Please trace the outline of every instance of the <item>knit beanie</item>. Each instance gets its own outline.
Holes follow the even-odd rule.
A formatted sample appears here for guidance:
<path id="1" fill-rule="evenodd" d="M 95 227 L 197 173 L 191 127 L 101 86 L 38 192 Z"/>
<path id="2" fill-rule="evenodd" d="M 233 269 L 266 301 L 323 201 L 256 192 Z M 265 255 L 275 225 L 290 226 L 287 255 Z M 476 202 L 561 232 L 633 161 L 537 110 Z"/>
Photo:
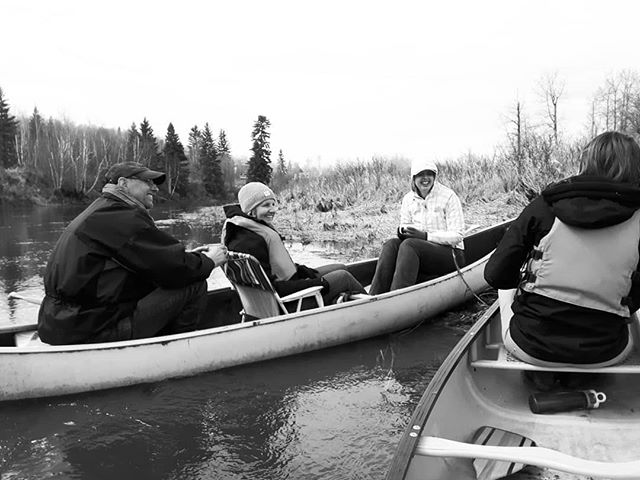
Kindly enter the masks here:
<path id="1" fill-rule="evenodd" d="M 264 201 L 270 199 L 276 200 L 275 194 L 273 192 L 269 187 L 262 183 L 258 182 L 250 182 L 243 186 L 238 193 L 238 200 L 242 211 L 247 214 Z"/>
<path id="2" fill-rule="evenodd" d="M 411 176 L 412 178 L 419 173 L 425 170 L 429 170 L 434 172 L 437 176 L 438 169 L 434 161 L 423 159 L 414 160 L 411 165 Z"/>

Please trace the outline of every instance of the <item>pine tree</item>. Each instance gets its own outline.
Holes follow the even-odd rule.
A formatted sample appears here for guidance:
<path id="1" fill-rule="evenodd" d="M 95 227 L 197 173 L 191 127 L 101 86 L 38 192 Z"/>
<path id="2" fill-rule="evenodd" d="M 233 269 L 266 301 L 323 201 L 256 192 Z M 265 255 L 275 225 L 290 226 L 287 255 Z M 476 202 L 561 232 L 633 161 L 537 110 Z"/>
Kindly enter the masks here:
<path id="1" fill-rule="evenodd" d="M 236 170 L 233 158 L 231 156 L 229 143 L 226 137 L 226 132 L 221 129 L 219 133 L 217 145 L 219 161 L 224 180 L 224 190 L 228 192 L 233 192 L 235 189 L 235 184 Z"/>
<path id="2" fill-rule="evenodd" d="M 286 166 L 282 150 L 280 148 L 278 157 L 277 170 L 278 174 L 282 176 L 282 177 L 286 177 L 288 175 L 287 166 Z"/>
<path id="3" fill-rule="evenodd" d="M 270 135 L 268 129 L 270 126 L 270 121 L 264 116 L 260 115 L 254 125 L 252 136 L 253 141 L 252 150 L 252 155 L 248 162 L 247 177 L 247 182 L 253 182 L 255 181 L 264 183 L 268 185 L 271 180 L 272 170 L 270 156 L 271 154 L 269 141 Z"/>
<path id="4" fill-rule="evenodd" d="M 273 176 L 272 183 L 273 187 L 277 189 L 282 189 L 287 185 L 288 181 L 288 171 L 287 167 L 282 150 L 279 150 L 277 165 Z"/>
<path id="5" fill-rule="evenodd" d="M 134 122 L 130 128 L 127 132 L 127 139 L 125 157 L 126 162 L 140 162 L 140 134 L 137 129 L 137 127 Z"/>
<path id="6" fill-rule="evenodd" d="M 206 191 L 210 196 L 217 197 L 222 197 L 224 181 L 217 152 L 216 146 L 211 133 L 208 123 L 207 123 L 202 133 L 201 140 L 200 162 L 202 170 L 203 183 Z"/>
<path id="7" fill-rule="evenodd" d="M 18 161 L 16 147 L 16 137 L 18 130 L 18 123 L 15 118 L 10 113 L 9 105 L 3 96 L 3 92 L 0 87 L 0 167 L 8 168 L 16 166 Z"/>
<path id="8" fill-rule="evenodd" d="M 167 175 L 167 188 L 170 194 L 177 193 L 183 197 L 187 196 L 188 190 L 189 166 L 189 162 L 185 154 L 183 145 L 181 143 L 172 123 L 168 126 L 163 149 L 163 156 L 164 163 L 163 167 L 164 171 Z"/>
<path id="9" fill-rule="evenodd" d="M 145 116 L 140 126 L 140 163 L 141 163 L 152 168 L 159 168 L 158 149 L 157 141 L 154 135 L 153 130 Z"/>
<path id="10" fill-rule="evenodd" d="M 189 162 L 190 172 L 189 182 L 194 185 L 201 186 L 202 182 L 201 175 L 201 168 L 199 159 L 201 151 L 202 135 L 196 124 L 189 132 L 188 145 L 188 149 L 187 153 Z"/>

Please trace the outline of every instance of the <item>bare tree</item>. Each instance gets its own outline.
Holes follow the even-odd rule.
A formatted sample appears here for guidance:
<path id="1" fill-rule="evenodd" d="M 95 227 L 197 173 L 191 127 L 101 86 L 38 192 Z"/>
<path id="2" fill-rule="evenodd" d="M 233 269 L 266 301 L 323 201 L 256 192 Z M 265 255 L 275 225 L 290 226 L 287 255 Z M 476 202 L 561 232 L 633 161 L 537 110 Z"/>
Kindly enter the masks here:
<path id="1" fill-rule="evenodd" d="M 565 82 L 557 77 L 559 72 L 555 71 L 547 74 L 539 81 L 539 94 L 544 99 L 546 110 L 546 116 L 553 135 L 554 142 L 557 143 L 558 139 L 558 103 L 564 92 Z"/>

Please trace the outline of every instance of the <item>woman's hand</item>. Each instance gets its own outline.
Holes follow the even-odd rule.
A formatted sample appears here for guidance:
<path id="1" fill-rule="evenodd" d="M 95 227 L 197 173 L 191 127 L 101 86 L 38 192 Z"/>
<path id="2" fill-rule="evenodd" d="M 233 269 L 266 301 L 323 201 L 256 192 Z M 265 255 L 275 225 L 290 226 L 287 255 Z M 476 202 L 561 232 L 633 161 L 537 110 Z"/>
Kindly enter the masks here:
<path id="1" fill-rule="evenodd" d="M 401 234 L 405 236 L 407 238 L 415 238 L 423 240 L 427 240 L 428 235 L 427 232 L 422 231 L 411 226 L 401 227 Z"/>

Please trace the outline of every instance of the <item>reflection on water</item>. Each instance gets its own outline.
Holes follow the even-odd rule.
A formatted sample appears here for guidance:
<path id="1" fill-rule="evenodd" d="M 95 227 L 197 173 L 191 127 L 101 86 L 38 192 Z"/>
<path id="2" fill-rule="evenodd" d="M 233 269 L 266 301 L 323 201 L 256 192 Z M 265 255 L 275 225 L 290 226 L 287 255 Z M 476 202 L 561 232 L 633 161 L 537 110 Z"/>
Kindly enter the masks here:
<path id="1" fill-rule="evenodd" d="M 220 371 L 189 378 L 94 393 L 5 404 L 0 410 L 0 471 L 5 472 L 2 478 L 41 479 L 56 472 L 63 478 L 102 479 L 124 478 L 149 479 L 382 479 L 396 444 L 422 391 L 458 337 L 444 327 L 424 325 L 407 335 L 395 335 L 277 360 Z"/>
<path id="2" fill-rule="evenodd" d="M 398 440 L 425 386 L 460 335 L 444 326 L 424 325 L 409 332 L 386 336 L 311 353 L 176 380 L 86 394 L 0 404 L 0 476 L 1 480 L 54 478 L 69 479 L 267 479 L 382 479 Z M 39 297 L 42 293 L 42 276 L 48 255 L 62 228 L 79 212 L 79 208 L 48 207 L 12 211 L 0 210 L 0 288 L 0 321 L 33 321 L 36 307 L 22 302 L 7 302 L 6 294 L 13 290 Z M 163 227 L 190 245 L 219 241 L 212 231 L 193 231 L 185 222 L 175 220 L 180 212 L 155 210 L 154 215 Z"/>

